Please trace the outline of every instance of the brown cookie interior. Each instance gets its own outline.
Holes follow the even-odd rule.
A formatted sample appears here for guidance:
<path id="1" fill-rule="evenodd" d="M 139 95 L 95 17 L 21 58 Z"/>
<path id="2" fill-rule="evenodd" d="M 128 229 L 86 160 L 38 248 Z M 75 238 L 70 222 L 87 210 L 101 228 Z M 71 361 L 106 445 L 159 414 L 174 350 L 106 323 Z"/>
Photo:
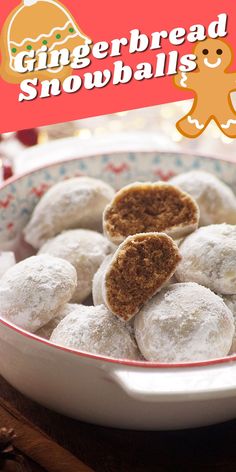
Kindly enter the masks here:
<path id="1" fill-rule="evenodd" d="M 116 237 L 120 235 L 123 237 L 139 233 L 156 231 L 161 232 L 175 227 L 193 225 L 198 223 L 198 214 L 197 207 L 192 198 L 175 187 L 170 185 L 156 185 L 147 184 L 128 188 L 121 190 L 105 213 L 105 228 L 108 234 L 112 237 Z"/>
<path id="2" fill-rule="evenodd" d="M 137 313 L 144 303 L 149 300 L 168 279 L 173 273 L 177 265 L 181 258 L 176 245 L 167 235 L 154 234 L 156 235 L 137 235 L 127 241 L 122 245 L 116 258 L 112 261 L 111 266 L 106 275 L 105 281 L 106 293 L 106 300 L 111 310 L 118 316 L 125 320 L 130 319 L 133 315 Z"/>

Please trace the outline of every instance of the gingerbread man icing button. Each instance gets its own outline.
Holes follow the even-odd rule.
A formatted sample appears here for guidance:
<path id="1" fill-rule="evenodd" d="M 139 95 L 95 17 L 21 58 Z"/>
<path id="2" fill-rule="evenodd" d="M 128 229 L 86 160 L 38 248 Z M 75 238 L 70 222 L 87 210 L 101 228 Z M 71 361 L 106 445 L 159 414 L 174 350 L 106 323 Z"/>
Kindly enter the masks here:
<path id="1" fill-rule="evenodd" d="M 208 39 L 197 44 L 194 50 L 196 57 L 197 69 L 193 72 L 188 73 L 180 72 L 175 76 L 174 81 L 178 88 L 194 91 L 195 96 L 191 110 L 182 119 L 178 121 L 176 126 L 180 133 L 186 137 L 195 138 L 201 135 L 212 119 L 225 135 L 231 138 L 236 138 L 236 113 L 233 106 L 231 98 L 231 93 L 236 90 L 236 72 L 231 72 L 228 70 L 233 60 L 233 53 L 232 49 L 228 43 L 220 39 Z"/>
<path id="2" fill-rule="evenodd" d="M 91 44 L 91 40 L 82 31 L 69 11 L 62 3 L 57 0 L 23 0 L 10 14 L 6 20 L 2 32 L 0 42 L 0 48 L 2 56 L 1 67 L 0 73 L 3 79 L 10 83 L 21 83 L 22 80 L 36 77 L 40 80 L 57 78 L 62 80 L 73 73 L 73 71 L 69 64 L 65 66 L 50 67 L 50 63 L 53 51 L 59 51 L 64 47 L 72 54 L 74 49 L 78 46 L 87 45 Z M 17 56 L 26 53 L 22 67 L 29 66 L 30 61 L 34 63 L 33 70 L 24 72 L 19 71 L 17 65 Z M 40 52 L 47 52 L 48 56 L 48 67 L 40 69 L 39 64 L 39 56 Z"/>

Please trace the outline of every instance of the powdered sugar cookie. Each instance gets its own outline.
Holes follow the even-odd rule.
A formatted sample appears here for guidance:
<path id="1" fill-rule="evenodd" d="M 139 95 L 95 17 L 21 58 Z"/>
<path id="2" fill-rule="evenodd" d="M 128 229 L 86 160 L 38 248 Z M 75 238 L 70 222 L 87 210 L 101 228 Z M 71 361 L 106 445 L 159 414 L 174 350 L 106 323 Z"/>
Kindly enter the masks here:
<path id="1" fill-rule="evenodd" d="M 178 189 L 166 183 L 141 183 L 137 182 L 122 188 L 115 196 L 104 212 L 103 222 L 104 232 L 111 241 L 117 244 L 121 243 L 127 236 L 139 233 L 150 232 L 164 232 L 175 238 L 179 238 L 194 231 L 198 227 L 199 215 L 199 210 L 196 203 L 190 196 Z"/>
<path id="2" fill-rule="evenodd" d="M 76 287 L 77 283 L 76 271 L 72 265 L 67 261 L 47 255 L 33 256 L 17 264 L 8 270 L 0 280 L 0 298 L 1 316 L 11 322 L 30 332 L 35 332 L 50 321 L 57 313 L 59 308 L 70 300 Z"/>
<path id="3" fill-rule="evenodd" d="M 79 177 L 66 180 L 55 185 L 49 189 L 41 199 L 34 211 L 30 221 L 24 230 L 25 240 L 35 248 L 39 248 L 49 239 L 67 229 L 82 228 L 97 230 L 102 230 L 102 216 L 104 209 L 108 203 L 114 197 L 114 190 L 107 184 L 99 180 L 87 177 Z"/>
<path id="4" fill-rule="evenodd" d="M 103 262 L 94 276 L 93 281 L 92 288 L 92 292 L 93 304 L 96 306 L 104 303 L 103 291 L 103 287 L 104 279 L 106 272 L 112 259 L 113 255 L 110 255 L 105 258 Z M 175 276 L 172 276 L 163 286 L 163 287 L 177 282 Z M 131 318 L 130 322 L 134 321 Z"/>
<path id="5" fill-rule="evenodd" d="M 126 322 L 133 317 L 141 308 L 157 291 L 161 289 L 174 273 L 180 260 L 178 248 L 172 239 L 164 233 L 141 233 L 127 238 L 118 248 L 114 255 L 108 260 L 104 264 L 99 274 L 95 280 L 94 290 L 95 302 L 103 300 L 105 305 L 117 316 Z"/>
<path id="6" fill-rule="evenodd" d="M 224 224 L 212 225 L 200 228 L 192 234 L 188 236 L 180 246 L 180 251 L 182 259 L 176 271 L 175 275 L 178 281 L 183 282 L 195 282 L 205 286 L 218 293 L 225 294 L 236 294 L 236 226 Z"/>
<path id="7" fill-rule="evenodd" d="M 108 255 L 104 260 L 103 262 L 95 274 L 93 279 L 92 286 L 92 290 L 93 302 L 95 306 L 100 305 L 104 303 L 103 292 L 102 294 L 104 278 L 108 267 L 113 257 L 113 255 Z"/>
<path id="8" fill-rule="evenodd" d="M 170 181 L 173 185 L 177 186 L 192 196 L 196 201 L 200 210 L 200 226 L 204 226 L 217 223 L 223 223 L 236 224 L 236 198 L 231 188 L 222 182 L 215 176 L 207 172 L 201 171 L 191 171 L 179 175 L 171 179 Z"/>
<path id="9" fill-rule="evenodd" d="M 39 254 L 47 253 L 66 260 L 74 266 L 77 272 L 77 288 L 73 295 L 72 302 L 79 303 L 83 301 L 91 294 L 92 288 L 92 282 L 94 275 L 106 256 L 112 250 L 110 242 L 102 235 L 94 231 L 78 229 L 66 231 L 45 243 L 40 250 Z"/>
<path id="10" fill-rule="evenodd" d="M 75 311 L 62 320 L 52 334 L 50 340 L 54 343 L 74 349 L 87 352 L 115 358 L 126 359 L 140 359 L 140 355 L 136 344 L 125 324 L 112 315 L 112 313 L 103 305 L 93 307 L 89 307 L 80 305 Z"/>
<path id="11" fill-rule="evenodd" d="M 155 362 L 162 362 L 166 363 L 177 362 L 185 362 L 202 361 L 222 357 L 227 355 L 230 349 L 235 330 L 232 313 L 225 304 L 222 299 L 206 288 L 194 283 L 183 283 L 172 285 L 163 290 L 151 300 L 143 308 L 134 320 L 135 332 L 136 339 L 141 352 L 147 360 Z"/>
<path id="12" fill-rule="evenodd" d="M 236 295 L 226 295 L 222 296 L 222 298 L 224 301 L 224 302 L 230 310 L 233 316 L 235 329 L 236 327 Z M 236 331 L 235 331 L 229 355 L 235 354 L 236 352 Z"/>
<path id="13" fill-rule="evenodd" d="M 37 330 L 35 334 L 40 337 L 46 339 L 50 339 L 51 335 L 54 330 L 63 319 L 78 308 L 78 304 L 69 304 L 69 303 L 59 309 L 55 317 L 45 325 L 41 328 Z"/>
<path id="14" fill-rule="evenodd" d="M 23 0 L 10 14 L 5 23 L 2 31 L 0 49 L 2 53 L 2 60 L 1 75 L 7 82 L 20 83 L 26 79 L 31 79 L 36 77 L 40 80 L 58 78 L 62 80 L 66 77 L 72 74 L 73 69 L 68 65 L 55 67 L 51 61 L 51 57 L 50 53 L 66 48 L 73 53 L 75 47 L 91 43 L 88 37 L 83 33 L 70 13 L 58 0 Z M 33 72 L 20 73 L 18 68 L 17 61 L 18 54 L 23 52 L 27 54 L 26 59 L 29 61 L 35 59 Z M 47 52 L 49 57 L 47 64 L 52 66 L 39 70 L 39 58 L 40 52 Z"/>
<path id="15" fill-rule="evenodd" d="M 8 252 L 1 252 L 0 250 L 0 279 L 8 269 L 15 265 L 16 262 L 15 255 L 14 253 L 10 251 Z"/>

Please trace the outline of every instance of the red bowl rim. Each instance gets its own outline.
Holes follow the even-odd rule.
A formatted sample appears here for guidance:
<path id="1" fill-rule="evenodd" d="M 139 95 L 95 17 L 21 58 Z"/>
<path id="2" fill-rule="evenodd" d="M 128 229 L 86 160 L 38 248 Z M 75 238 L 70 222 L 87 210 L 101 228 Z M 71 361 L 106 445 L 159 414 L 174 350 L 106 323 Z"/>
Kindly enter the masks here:
<path id="1" fill-rule="evenodd" d="M 139 361 L 124 359 L 117 359 L 72 349 L 52 343 L 45 339 L 41 338 L 14 325 L 1 318 L 0 319 L 0 323 L 19 334 L 27 338 L 38 342 L 42 344 L 61 351 L 72 354 L 76 356 L 93 360 L 106 362 L 111 364 L 115 364 L 133 367 L 151 368 L 160 369 L 186 368 L 203 367 L 226 364 L 236 361 L 236 354 L 222 358 L 213 359 L 204 361 L 177 363 L 158 363 L 146 361 Z M 0 185 L 0 191 L 13 183 L 42 170 L 60 165 L 64 165 L 69 162 L 84 159 L 97 157 L 101 155 L 99 153 L 84 157 L 83 156 L 75 157 L 45 165 L 39 166 L 34 169 L 17 176 L 13 176 Z M 161 155 L 190 156 L 199 157 L 211 160 L 218 160 L 226 162 L 236 166 L 234 162 L 226 158 L 220 157 L 205 156 L 198 154 L 186 153 L 171 151 L 172 152 L 160 151 Z M 146 155 L 159 150 L 154 150 L 152 151 L 141 151 Z M 112 154 L 121 154 L 127 151 L 117 152 L 117 153 L 113 151 Z M 104 151 L 103 155 L 109 154 Z"/>
<path id="2" fill-rule="evenodd" d="M 105 362 L 112 364 L 124 365 L 125 366 L 136 367 L 162 369 L 185 368 L 202 367 L 226 364 L 233 361 L 236 361 L 236 354 L 231 356 L 203 361 L 192 362 L 176 363 L 158 363 L 146 361 L 140 361 L 124 359 L 117 359 L 91 353 L 68 348 L 51 342 L 48 340 L 39 337 L 35 334 L 26 331 L 12 324 L 1 318 L 0 319 L 0 323 L 26 338 L 30 339 L 42 344 L 61 351 L 72 354 L 76 356 L 93 360 Z"/>

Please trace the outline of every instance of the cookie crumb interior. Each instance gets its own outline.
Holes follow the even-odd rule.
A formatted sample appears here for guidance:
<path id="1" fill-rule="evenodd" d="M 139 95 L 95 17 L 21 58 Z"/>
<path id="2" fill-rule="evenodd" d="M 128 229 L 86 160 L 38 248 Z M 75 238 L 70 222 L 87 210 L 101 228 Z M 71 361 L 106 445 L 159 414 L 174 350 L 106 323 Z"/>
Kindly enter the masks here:
<path id="1" fill-rule="evenodd" d="M 105 280 L 106 286 L 106 299 L 113 313 L 125 320 L 130 319 L 133 315 L 137 313 L 144 303 L 152 297 L 171 276 L 181 258 L 177 248 L 172 239 L 164 234 L 149 234 L 132 236 L 121 248 L 117 257 L 112 263 Z"/>
<path id="2" fill-rule="evenodd" d="M 139 233 L 156 231 L 161 232 L 179 226 L 186 226 L 198 224 L 198 210 L 196 205 L 192 198 L 175 187 L 171 185 L 155 184 L 139 184 L 128 187 L 119 192 L 108 209 L 105 214 L 105 227 L 108 234 L 112 237 L 120 236 L 125 237 Z"/>

